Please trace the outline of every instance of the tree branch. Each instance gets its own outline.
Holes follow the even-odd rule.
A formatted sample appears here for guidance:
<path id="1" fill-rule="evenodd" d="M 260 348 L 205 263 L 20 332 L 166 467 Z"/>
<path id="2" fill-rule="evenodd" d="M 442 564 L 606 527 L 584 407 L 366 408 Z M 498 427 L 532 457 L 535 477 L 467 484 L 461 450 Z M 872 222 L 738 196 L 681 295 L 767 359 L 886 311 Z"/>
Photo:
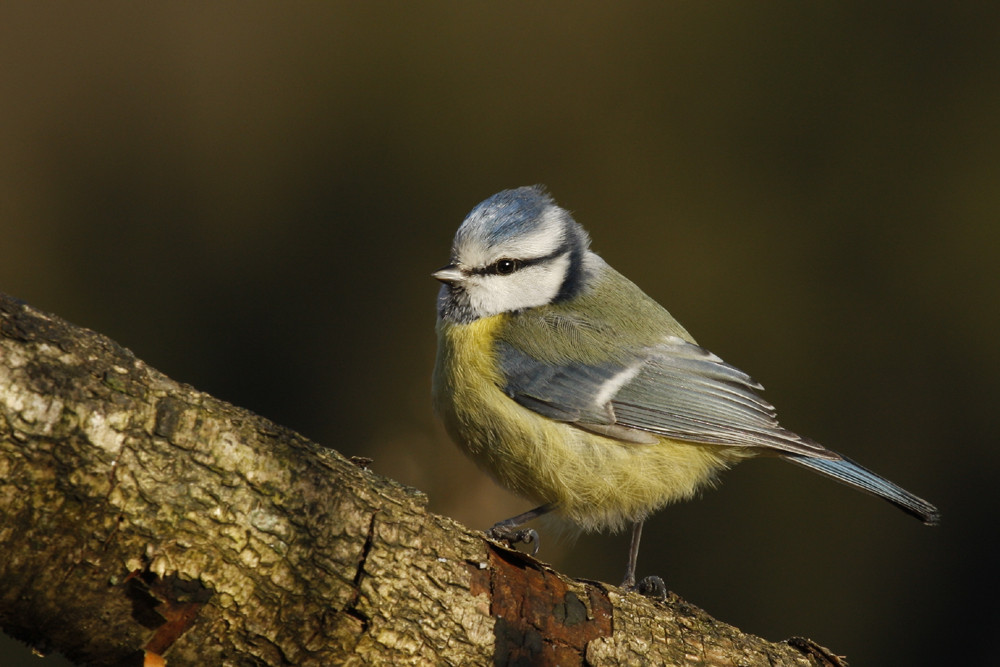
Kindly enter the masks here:
<path id="1" fill-rule="evenodd" d="M 170 664 L 316 665 L 376 663 L 425 664 L 523 664 L 838 665 L 837 656 L 805 639 L 771 644 L 718 621 L 674 596 L 660 604 L 600 583 L 568 579 L 528 556 L 504 548 L 447 518 L 426 512 L 424 495 L 377 474 L 256 415 L 170 380 L 112 341 L 0 295 L 0 626 L 41 651 L 58 649 L 75 662 L 135 666 L 164 653 Z"/>

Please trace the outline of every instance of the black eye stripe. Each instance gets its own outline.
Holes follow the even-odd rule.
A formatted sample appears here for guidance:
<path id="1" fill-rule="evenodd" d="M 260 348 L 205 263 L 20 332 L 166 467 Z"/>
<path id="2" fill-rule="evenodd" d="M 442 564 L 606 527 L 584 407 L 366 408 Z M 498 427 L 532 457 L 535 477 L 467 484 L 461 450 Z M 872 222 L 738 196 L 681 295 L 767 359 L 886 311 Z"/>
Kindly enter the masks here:
<path id="1" fill-rule="evenodd" d="M 472 270 L 472 273 L 479 275 L 509 275 L 517 271 L 527 267 L 548 262 L 568 252 L 569 248 L 564 244 L 548 255 L 526 259 L 502 258 L 485 267 L 478 267 Z"/>

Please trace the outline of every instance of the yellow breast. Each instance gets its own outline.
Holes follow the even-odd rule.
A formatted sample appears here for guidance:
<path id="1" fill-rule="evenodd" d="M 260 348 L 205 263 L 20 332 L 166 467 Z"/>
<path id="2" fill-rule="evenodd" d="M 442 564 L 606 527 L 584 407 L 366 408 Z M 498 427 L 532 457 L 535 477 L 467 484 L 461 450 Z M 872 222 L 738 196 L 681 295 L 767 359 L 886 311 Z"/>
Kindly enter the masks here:
<path id="1" fill-rule="evenodd" d="M 586 530 L 617 529 L 642 518 L 666 504 L 690 496 L 702 485 L 711 481 L 717 472 L 750 453 L 738 449 L 694 444 L 660 438 L 656 444 L 626 443 L 546 418 L 516 403 L 502 391 L 503 382 L 497 370 L 494 353 L 495 334 L 507 315 L 502 314 L 465 324 L 438 321 L 438 349 L 433 381 L 433 403 L 451 437 L 473 460 L 505 487 L 539 503 L 557 503 L 559 513 Z"/>

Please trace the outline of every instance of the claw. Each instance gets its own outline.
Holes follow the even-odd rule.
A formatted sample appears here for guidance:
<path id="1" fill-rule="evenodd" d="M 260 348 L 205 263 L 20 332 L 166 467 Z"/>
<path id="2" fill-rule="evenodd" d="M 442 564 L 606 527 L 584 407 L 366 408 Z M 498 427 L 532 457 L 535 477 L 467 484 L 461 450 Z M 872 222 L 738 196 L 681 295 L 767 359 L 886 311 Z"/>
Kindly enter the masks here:
<path id="1" fill-rule="evenodd" d="M 642 579 L 634 588 L 638 593 L 650 598 L 662 601 L 666 600 L 668 591 L 662 577 L 651 575 Z"/>
<path id="2" fill-rule="evenodd" d="M 503 542 L 507 542 L 512 548 L 516 543 L 533 544 L 532 555 L 536 555 L 539 549 L 540 541 L 538 533 L 533 529 L 522 529 L 498 523 L 485 532 L 488 538 Z"/>

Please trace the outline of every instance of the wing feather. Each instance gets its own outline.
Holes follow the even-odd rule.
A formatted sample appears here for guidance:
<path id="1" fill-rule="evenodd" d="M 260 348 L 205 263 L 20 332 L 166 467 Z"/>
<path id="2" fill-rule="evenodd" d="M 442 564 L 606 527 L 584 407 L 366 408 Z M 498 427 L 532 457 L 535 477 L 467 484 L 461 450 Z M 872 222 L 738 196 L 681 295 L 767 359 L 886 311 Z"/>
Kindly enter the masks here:
<path id="1" fill-rule="evenodd" d="M 756 447 L 821 457 L 829 455 L 825 448 L 780 426 L 772 405 L 757 394 L 763 387 L 749 376 L 696 344 L 672 335 L 656 345 L 635 350 L 619 359 L 600 364 L 566 362 L 555 364 L 538 360 L 506 342 L 499 342 L 497 350 L 505 393 L 523 406 L 553 419 L 576 424 L 586 429 L 612 433 L 621 428 L 633 429 L 684 441 L 742 447 Z"/>

